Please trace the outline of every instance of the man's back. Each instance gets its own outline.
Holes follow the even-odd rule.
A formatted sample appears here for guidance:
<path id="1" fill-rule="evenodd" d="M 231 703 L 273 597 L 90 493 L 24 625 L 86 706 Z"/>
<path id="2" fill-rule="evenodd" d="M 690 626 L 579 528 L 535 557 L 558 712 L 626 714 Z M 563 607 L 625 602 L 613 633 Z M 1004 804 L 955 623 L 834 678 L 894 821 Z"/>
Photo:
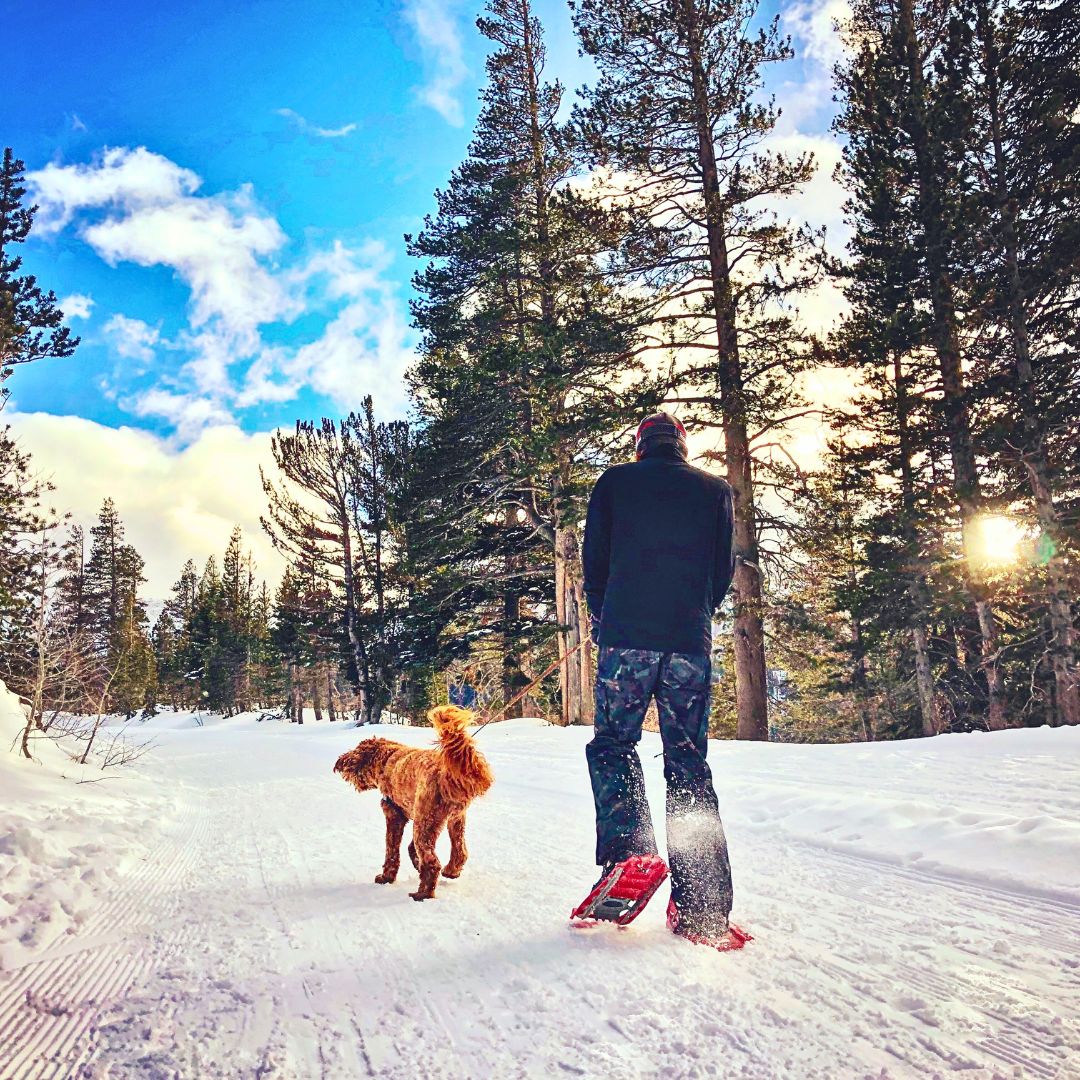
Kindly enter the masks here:
<path id="1" fill-rule="evenodd" d="M 598 480 L 590 501 L 583 552 L 585 587 L 591 612 L 600 619 L 599 645 L 708 656 L 711 651 L 711 616 L 726 592 L 732 576 L 732 509 L 730 489 L 722 479 L 689 465 L 673 448 L 660 447 L 636 462 L 611 468 Z"/>

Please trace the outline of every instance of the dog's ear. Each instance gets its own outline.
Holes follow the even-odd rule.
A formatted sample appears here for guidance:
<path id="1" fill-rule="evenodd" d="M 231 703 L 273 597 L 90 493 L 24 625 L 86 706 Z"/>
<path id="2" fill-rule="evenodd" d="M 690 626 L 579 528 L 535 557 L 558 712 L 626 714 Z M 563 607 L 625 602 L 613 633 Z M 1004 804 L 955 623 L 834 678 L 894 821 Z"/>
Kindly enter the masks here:
<path id="1" fill-rule="evenodd" d="M 376 737 L 372 737 L 363 741 L 357 745 L 354 752 L 358 755 L 359 762 L 365 767 L 371 766 L 376 762 L 385 743 L 384 739 Z"/>
<path id="2" fill-rule="evenodd" d="M 340 755 L 334 767 L 334 772 L 342 774 L 345 779 L 362 791 L 375 786 L 375 778 L 372 774 L 373 768 L 377 763 L 384 740 L 377 738 L 362 741 L 353 749 Z"/>
<path id="3" fill-rule="evenodd" d="M 332 771 L 336 774 L 340 773 L 345 774 L 352 768 L 355 757 L 355 751 L 351 750 L 342 753 L 337 759 Z"/>

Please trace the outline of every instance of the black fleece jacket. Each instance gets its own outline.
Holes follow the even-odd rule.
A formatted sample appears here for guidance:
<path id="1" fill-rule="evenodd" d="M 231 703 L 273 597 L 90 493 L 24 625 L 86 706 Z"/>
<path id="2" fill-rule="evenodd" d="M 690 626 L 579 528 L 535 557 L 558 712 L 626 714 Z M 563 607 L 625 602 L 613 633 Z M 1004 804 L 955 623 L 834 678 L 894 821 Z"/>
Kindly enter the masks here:
<path id="1" fill-rule="evenodd" d="M 599 645 L 699 655 L 711 654 L 712 616 L 724 598 L 733 574 L 733 508 L 730 488 L 723 479 L 689 465 L 672 446 L 660 445 L 637 462 L 613 466 L 596 483 L 589 502 L 583 546 L 584 586 Z"/>

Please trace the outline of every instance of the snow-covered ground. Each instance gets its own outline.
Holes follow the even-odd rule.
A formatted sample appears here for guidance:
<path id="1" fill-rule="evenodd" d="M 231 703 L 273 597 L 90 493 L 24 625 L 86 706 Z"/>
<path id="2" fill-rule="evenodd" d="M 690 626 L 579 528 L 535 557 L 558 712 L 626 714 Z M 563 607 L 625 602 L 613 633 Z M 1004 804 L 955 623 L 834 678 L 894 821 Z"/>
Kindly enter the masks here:
<path id="1" fill-rule="evenodd" d="M 523 721 L 491 726 L 478 737 L 496 772 L 496 786 L 470 813 L 470 861 L 459 881 L 440 883 L 437 901 L 414 904 L 412 868 L 392 887 L 372 883 L 382 859 L 383 821 L 375 793 L 360 796 L 330 773 L 336 754 L 369 733 L 339 723 L 298 726 L 166 715 L 150 723 L 158 749 L 117 780 L 75 787 L 57 757 L 36 767 L 0 750 L 0 945 L 0 1077 L 207 1077 L 662 1077 L 1063 1079 L 1080 1076 L 1080 731 L 1023 731 L 871 746 L 712 745 L 710 754 L 729 833 L 736 880 L 736 919 L 757 938 L 744 952 L 722 955 L 674 939 L 665 931 L 663 893 L 629 930 L 570 931 L 565 917 L 593 880 L 591 802 L 582 749 L 590 734 Z M 642 748 L 654 809 L 663 807 L 658 737 L 646 735 Z M 425 745 L 431 732 L 393 727 L 383 735 Z"/>

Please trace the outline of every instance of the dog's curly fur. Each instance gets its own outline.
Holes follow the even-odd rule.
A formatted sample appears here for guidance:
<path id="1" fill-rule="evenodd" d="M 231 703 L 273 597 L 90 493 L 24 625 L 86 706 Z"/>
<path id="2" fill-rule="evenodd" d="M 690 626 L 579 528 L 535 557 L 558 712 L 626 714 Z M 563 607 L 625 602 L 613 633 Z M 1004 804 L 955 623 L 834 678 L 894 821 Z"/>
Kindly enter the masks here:
<path id="1" fill-rule="evenodd" d="M 339 757 L 333 769 L 359 791 L 378 789 L 383 796 L 382 806 L 386 821 L 386 854 L 382 872 L 374 879 L 378 884 L 394 883 L 400 866 L 400 849 L 406 822 L 413 821 L 413 839 L 408 848 L 411 860 L 420 873 L 419 891 L 410 894 L 415 901 L 433 898 L 440 871 L 445 878 L 458 878 L 468 856 L 464 838 L 466 810 L 471 801 L 485 793 L 493 783 L 492 771 L 465 728 L 475 719 L 471 711 L 454 706 L 439 706 L 428 712 L 440 742 L 435 749 L 416 749 L 384 738 L 370 738 Z M 444 827 L 448 827 L 451 843 L 451 858 L 445 868 L 441 867 L 434 846 Z"/>

